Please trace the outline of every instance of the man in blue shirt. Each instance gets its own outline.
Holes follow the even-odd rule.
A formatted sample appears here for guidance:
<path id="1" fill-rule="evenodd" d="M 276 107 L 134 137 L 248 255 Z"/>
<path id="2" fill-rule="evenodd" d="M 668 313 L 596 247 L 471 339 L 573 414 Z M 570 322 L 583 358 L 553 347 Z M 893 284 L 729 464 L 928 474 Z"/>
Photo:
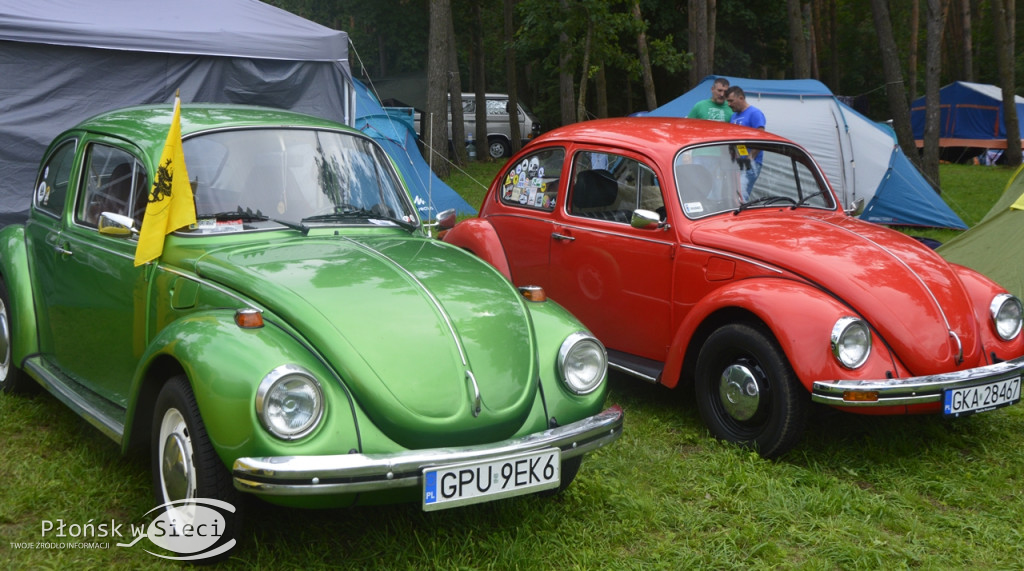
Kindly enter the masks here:
<path id="1" fill-rule="evenodd" d="M 735 124 L 765 130 L 766 120 L 762 111 L 746 102 L 745 94 L 742 88 L 734 85 L 728 88 L 726 92 L 726 102 L 733 112 L 729 122 Z M 761 171 L 763 156 L 761 152 L 757 150 L 748 151 L 745 145 L 736 145 L 736 161 L 745 177 L 745 183 L 742 192 L 741 198 L 744 202 L 748 200 L 753 186 Z"/>

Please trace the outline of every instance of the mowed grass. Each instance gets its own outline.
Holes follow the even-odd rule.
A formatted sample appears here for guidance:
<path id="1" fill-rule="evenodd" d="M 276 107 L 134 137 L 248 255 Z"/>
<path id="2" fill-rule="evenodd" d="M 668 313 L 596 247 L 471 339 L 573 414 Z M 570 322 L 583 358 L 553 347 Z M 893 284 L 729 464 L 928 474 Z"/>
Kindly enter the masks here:
<path id="1" fill-rule="evenodd" d="M 573 486 L 554 498 L 531 496 L 431 513 L 409 505 L 330 510 L 291 510 L 253 501 L 244 535 L 223 568 L 236 569 L 690 569 L 699 568 L 894 569 L 1024 569 L 1024 407 L 1016 406 L 957 420 L 934 417 L 868 417 L 816 408 L 803 443 L 775 462 L 709 438 L 690 396 L 613 374 L 609 399 L 626 409 L 626 428 L 620 441 L 587 457 Z M 121 457 L 115 445 L 45 392 L 30 396 L 0 396 L 0 569 L 105 569 L 180 568 L 143 551 L 144 541 L 133 547 L 119 547 L 108 537 L 106 548 L 25 548 L 22 544 L 78 540 L 42 535 L 42 521 L 142 523 L 151 503 L 147 457 Z M 1013 172 L 1004 168 L 943 166 L 943 196 L 948 200 L 963 196 L 947 173 L 954 170 L 974 187 L 992 175 L 991 188 L 971 199 L 970 208 L 983 216 Z M 472 175 L 486 185 L 492 177 Z"/>

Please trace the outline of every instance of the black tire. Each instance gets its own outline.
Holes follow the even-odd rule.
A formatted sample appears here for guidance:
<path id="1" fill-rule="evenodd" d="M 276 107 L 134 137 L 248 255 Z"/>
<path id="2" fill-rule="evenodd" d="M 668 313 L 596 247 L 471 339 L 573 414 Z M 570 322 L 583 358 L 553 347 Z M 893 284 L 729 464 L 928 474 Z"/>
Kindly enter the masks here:
<path id="1" fill-rule="evenodd" d="M 511 155 L 511 146 L 509 142 L 501 138 L 495 137 L 488 140 L 488 153 L 492 159 L 499 159 L 506 158 Z"/>
<path id="2" fill-rule="evenodd" d="M 157 506 L 180 500 L 213 499 L 226 502 L 235 507 L 234 513 L 218 510 L 225 519 L 223 533 L 218 541 L 205 552 L 211 552 L 236 543 L 241 531 L 242 519 L 242 496 L 234 487 L 230 474 L 217 454 L 209 440 L 187 377 L 180 375 L 172 378 L 163 386 L 156 400 L 152 422 L 151 441 L 151 465 L 154 499 Z M 231 551 L 229 546 L 218 556 L 202 559 L 201 562 L 213 562 L 227 557 Z M 176 512 L 173 519 L 188 524 L 188 515 Z"/>
<path id="3" fill-rule="evenodd" d="M 720 328 L 711 334 L 701 349 L 696 365 L 695 390 L 699 413 L 714 437 L 756 450 L 763 458 L 774 458 L 791 449 L 802 438 L 810 406 L 809 394 L 799 383 L 783 352 L 772 336 L 759 328 L 744 324 L 732 324 Z"/>
<path id="4" fill-rule="evenodd" d="M 28 393 L 35 392 L 39 386 L 20 369 L 13 361 L 12 354 L 12 345 L 14 336 L 13 323 L 9 294 L 5 282 L 0 278 L 0 392 L 9 394 Z"/>
<path id="5" fill-rule="evenodd" d="M 560 485 L 556 488 L 545 490 L 538 493 L 541 497 L 549 497 L 557 495 L 567 489 L 573 482 L 582 464 L 583 457 L 582 455 L 563 461 L 561 465 Z"/>

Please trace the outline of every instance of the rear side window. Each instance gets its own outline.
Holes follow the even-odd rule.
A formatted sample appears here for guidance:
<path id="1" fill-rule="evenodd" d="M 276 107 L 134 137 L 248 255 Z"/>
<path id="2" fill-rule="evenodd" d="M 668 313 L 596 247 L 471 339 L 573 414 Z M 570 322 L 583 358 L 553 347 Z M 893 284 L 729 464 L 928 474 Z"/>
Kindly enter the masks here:
<path id="1" fill-rule="evenodd" d="M 501 201 L 506 204 L 542 210 L 549 212 L 553 210 L 559 193 L 560 179 L 565 152 L 560 148 L 542 150 L 527 156 L 510 167 L 502 177 Z"/>
<path id="2" fill-rule="evenodd" d="M 46 162 L 39 174 L 35 187 L 35 194 L 34 199 L 36 208 L 59 217 L 63 212 L 65 205 L 76 146 L 76 140 L 69 140 L 56 149 Z"/>

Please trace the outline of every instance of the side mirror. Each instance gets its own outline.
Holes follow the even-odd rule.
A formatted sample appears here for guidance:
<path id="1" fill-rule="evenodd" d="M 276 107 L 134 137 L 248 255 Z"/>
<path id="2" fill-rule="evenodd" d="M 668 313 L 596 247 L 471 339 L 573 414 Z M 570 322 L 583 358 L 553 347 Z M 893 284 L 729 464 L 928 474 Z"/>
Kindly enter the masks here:
<path id="1" fill-rule="evenodd" d="M 650 229 L 659 228 L 663 226 L 660 215 L 654 211 L 643 209 L 638 209 L 633 211 L 630 223 L 632 227 L 640 229 Z"/>
<path id="2" fill-rule="evenodd" d="M 108 212 L 102 212 L 98 222 L 98 229 L 101 234 L 110 236 L 125 237 L 130 237 L 133 233 L 137 231 L 134 227 L 134 221 L 131 217 L 119 214 Z"/>
<path id="3" fill-rule="evenodd" d="M 862 197 L 852 201 L 845 211 L 848 214 L 854 216 L 858 216 L 863 213 L 865 205 L 865 201 L 863 197 Z"/>
<path id="4" fill-rule="evenodd" d="M 448 209 L 437 214 L 437 225 L 440 230 L 448 230 L 454 227 L 456 222 L 456 211 L 454 208 Z"/>

